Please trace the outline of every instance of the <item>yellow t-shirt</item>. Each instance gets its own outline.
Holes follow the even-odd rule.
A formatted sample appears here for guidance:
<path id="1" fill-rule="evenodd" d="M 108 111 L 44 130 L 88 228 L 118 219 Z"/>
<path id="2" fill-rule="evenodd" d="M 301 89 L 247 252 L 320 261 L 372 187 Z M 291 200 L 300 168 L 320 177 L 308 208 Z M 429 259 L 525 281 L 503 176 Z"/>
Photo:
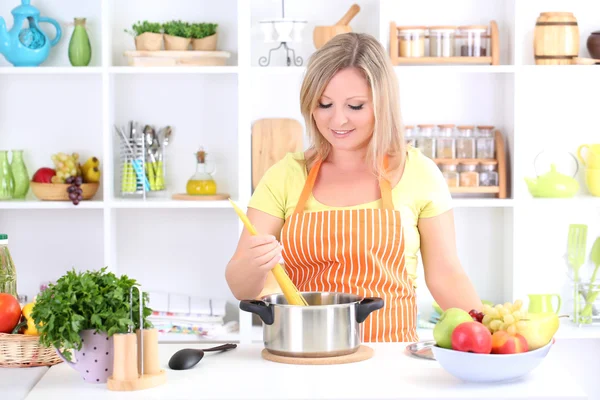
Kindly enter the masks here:
<path id="1" fill-rule="evenodd" d="M 417 276 L 417 253 L 420 248 L 420 237 L 417 225 L 419 218 L 427 218 L 436 216 L 450 209 L 452 199 L 446 182 L 441 172 L 435 163 L 414 147 L 408 146 L 404 173 L 398 184 L 391 190 L 395 208 L 400 211 L 405 239 L 405 265 L 414 284 Z M 285 220 L 293 213 L 307 178 L 307 170 L 300 161 L 304 160 L 304 152 L 287 153 L 284 158 L 268 169 L 256 188 L 249 202 L 248 206 Z M 379 208 L 383 205 L 381 199 L 371 202 L 354 206 L 344 207 L 332 207 L 319 203 L 311 194 L 306 203 L 304 211 L 319 211 L 335 209 Z"/>

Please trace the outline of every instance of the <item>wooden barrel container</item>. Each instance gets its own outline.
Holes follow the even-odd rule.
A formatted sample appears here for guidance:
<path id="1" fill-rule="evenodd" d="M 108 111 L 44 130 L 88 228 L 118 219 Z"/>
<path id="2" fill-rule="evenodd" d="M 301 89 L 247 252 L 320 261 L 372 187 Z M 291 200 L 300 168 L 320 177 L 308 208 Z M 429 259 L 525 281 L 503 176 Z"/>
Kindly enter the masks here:
<path id="1" fill-rule="evenodd" d="M 572 64 L 572 59 L 578 57 L 580 41 L 578 22 L 571 12 L 545 12 L 540 14 L 536 22 L 534 34 L 534 52 L 536 65 L 563 65 Z"/>

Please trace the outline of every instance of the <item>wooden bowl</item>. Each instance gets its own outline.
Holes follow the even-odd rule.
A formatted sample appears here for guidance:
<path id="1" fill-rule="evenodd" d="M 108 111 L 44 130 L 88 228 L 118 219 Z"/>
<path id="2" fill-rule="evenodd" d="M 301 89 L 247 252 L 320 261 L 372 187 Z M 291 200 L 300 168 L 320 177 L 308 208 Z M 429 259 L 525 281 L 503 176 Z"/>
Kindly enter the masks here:
<path id="1" fill-rule="evenodd" d="M 36 182 L 30 182 L 30 186 L 33 193 L 39 200 L 60 201 L 70 201 L 67 189 L 70 185 L 68 184 L 40 183 Z M 83 183 L 81 187 L 83 191 L 82 196 L 84 200 L 89 200 L 95 195 L 99 187 L 99 183 Z"/>

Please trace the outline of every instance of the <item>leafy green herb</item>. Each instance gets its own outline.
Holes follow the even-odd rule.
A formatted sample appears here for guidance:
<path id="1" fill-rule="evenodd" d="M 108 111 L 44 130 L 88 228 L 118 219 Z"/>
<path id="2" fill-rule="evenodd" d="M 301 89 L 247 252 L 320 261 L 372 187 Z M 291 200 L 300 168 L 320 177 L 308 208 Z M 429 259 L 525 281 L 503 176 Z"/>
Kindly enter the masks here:
<path id="1" fill-rule="evenodd" d="M 147 32 L 152 33 L 162 33 L 161 28 L 162 30 L 162 26 L 160 23 L 156 23 L 147 21 L 139 22 L 133 24 L 131 30 L 123 30 L 133 36 L 138 36 L 142 34 Z"/>
<path id="2" fill-rule="evenodd" d="M 192 23 L 191 26 L 191 37 L 195 39 L 201 39 L 205 37 L 211 36 L 215 34 L 218 26 L 218 24 L 212 23 Z"/>
<path id="3" fill-rule="evenodd" d="M 118 277 L 105 267 L 97 271 L 76 272 L 73 268 L 37 296 L 31 315 L 40 334 L 40 343 L 48 347 L 53 346 L 57 348 L 66 350 L 75 349 L 80 350 L 82 346 L 80 331 L 91 329 L 111 336 L 117 333 L 126 333 L 132 324 L 139 328 L 139 296 L 137 290 L 133 289 L 133 321 L 130 317 L 130 288 L 139 284 L 125 275 Z M 143 292 L 144 307 L 143 312 L 144 328 L 151 328 L 152 324 L 146 319 L 153 311 L 145 305 L 149 302 L 148 293 Z M 70 360 L 70 352 L 66 351 L 62 353 Z"/>
<path id="4" fill-rule="evenodd" d="M 191 27 L 189 23 L 178 20 L 176 21 L 171 21 L 167 22 L 162 25 L 163 27 L 164 33 L 172 36 L 176 36 L 184 38 L 191 38 L 192 32 Z"/>

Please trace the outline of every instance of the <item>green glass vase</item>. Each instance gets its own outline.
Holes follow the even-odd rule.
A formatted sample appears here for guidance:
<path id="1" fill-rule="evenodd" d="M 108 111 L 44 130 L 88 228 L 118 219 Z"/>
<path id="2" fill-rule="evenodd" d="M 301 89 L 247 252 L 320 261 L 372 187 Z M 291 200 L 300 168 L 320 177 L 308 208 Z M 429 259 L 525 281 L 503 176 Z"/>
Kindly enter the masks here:
<path id="1" fill-rule="evenodd" d="M 85 25 L 86 23 L 86 18 L 74 18 L 75 27 L 70 40 L 68 53 L 70 62 L 72 66 L 88 66 L 90 62 L 92 51 L 91 46 Z"/>
<path id="2" fill-rule="evenodd" d="M 14 181 L 12 173 L 8 159 L 8 152 L 3 149 L 0 153 L 0 200 L 8 200 L 12 199 L 14 191 Z"/>
<path id="3" fill-rule="evenodd" d="M 23 155 L 23 150 L 13 150 L 12 152 L 11 171 L 13 176 L 14 182 L 14 188 L 13 199 L 25 199 L 29 189 L 30 183 L 28 171 L 24 162 Z"/>

